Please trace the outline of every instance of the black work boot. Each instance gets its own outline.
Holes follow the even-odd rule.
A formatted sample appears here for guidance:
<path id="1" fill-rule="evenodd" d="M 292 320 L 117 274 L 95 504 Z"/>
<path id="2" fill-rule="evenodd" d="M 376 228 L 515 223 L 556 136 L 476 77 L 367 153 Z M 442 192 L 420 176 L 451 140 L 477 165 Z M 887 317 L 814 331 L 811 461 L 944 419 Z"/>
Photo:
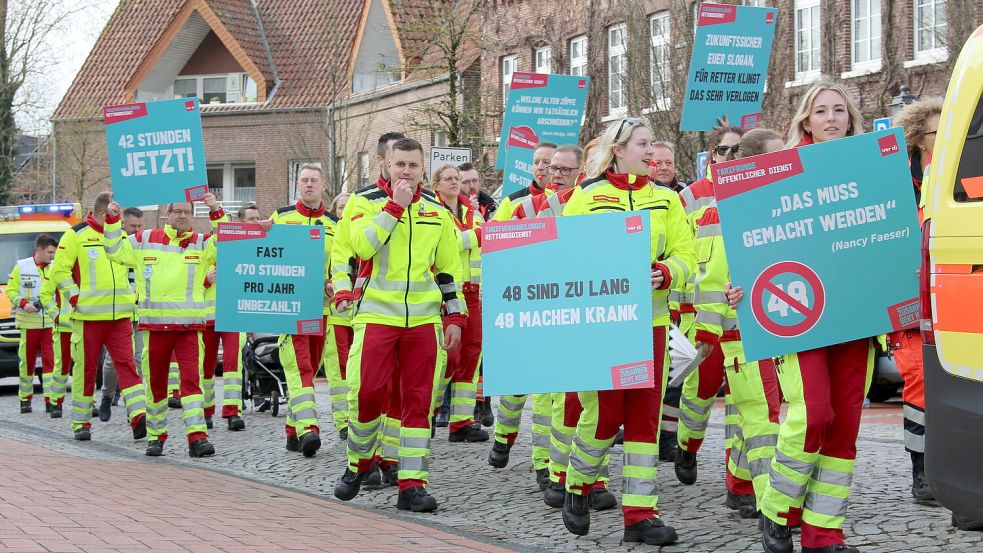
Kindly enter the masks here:
<path id="1" fill-rule="evenodd" d="M 168 407 L 171 409 L 179 409 L 182 407 L 181 403 L 181 399 L 172 395 L 168 399 Z"/>
<path id="2" fill-rule="evenodd" d="M 568 492 L 565 495 L 564 503 L 562 509 L 562 518 L 565 526 L 570 533 L 577 535 L 585 535 L 589 532 L 590 524 L 590 518 L 589 497 L 586 495 L 580 495 Z"/>
<path id="3" fill-rule="evenodd" d="M 488 432 L 482 429 L 480 424 L 474 423 L 455 431 L 450 431 L 448 438 L 449 442 L 486 442 L 489 438 Z"/>
<path id="4" fill-rule="evenodd" d="M 111 410 L 112 402 L 112 398 L 108 397 L 103 397 L 100 404 L 99 411 L 99 417 L 100 421 L 104 422 L 108 422 L 111 418 L 112 411 Z"/>
<path id="5" fill-rule="evenodd" d="M 78 441 L 91 441 L 91 430 L 86 427 L 82 427 L 75 431 L 74 432 L 74 439 Z"/>
<path id="6" fill-rule="evenodd" d="M 550 481 L 549 476 L 549 468 L 536 469 L 536 479 L 537 485 L 541 491 L 545 491 L 546 488 Z"/>
<path id="7" fill-rule="evenodd" d="M 342 443 L 346 443 L 348 440 L 349 435 L 349 431 L 347 427 L 346 427 L 339 429 L 339 439 Z"/>
<path id="8" fill-rule="evenodd" d="M 762 537 L 762 545 L 765 553 L 792 553 L 793 547 L 790 528 L 786 525 L 779 524 L 766 517 L 762 517 L 763 522 Z"/>
<path id="9" fill-rule="evenodd" d="M 135 427 L 132 428 L 132 433 L 134 440 L 141 440 L 147 437 L 147 427 L 146 416 L 142 414 L 138 416 L 139 418 Z"/>
<path id="10" fill-rule="evenodd" d="M 512 445 L 500 442 L 497 439 L 494 443 L 489 455 L 488 461 L 491 466 L 495 468 L 502 468 L 506 467 L 509 461 L 509 455 Z"/>
<path id="11" fill-rule="evenodd" d="M 162 454 L 164 444 L 158 440 L 151 440 L 148 444 L 145 454 L 148 456 L 161 456 Z"/>
<path id="12" fill-rule="evenodd" d="M 441 405 L 436 416 L 434 420 L 434 427 L 447 427 L 449 424 L 449 407 L 445 404 Z"/>
<path id="13" fill-rule="evenodd" d="M 925 474 L 924 457 L 924 453 L 911 452 L 913 482 L 911 491 L 914 498 L 920 502 L 934 502 L 935 499 L 929 485 Z"/>
<path id="14" fill-rule="evenodd" d="M 399 492 L 396 506 L 398 510 L 409 510 L 413 512 L 433 512 L 437 510 L 438 505 L 436 499 L 429 495 L 429 494 L 423 486 L 416 486 L 404 491 Z"/>
<path id="15" fill-rule="evenodd" d="M 344 501 L 348 501 L 354 498 L 358 495 L 363 480 L 368 473 L 358 473 L 351 471 L 349 466 L 335 485 L 334 492 L 335 497 Z"/>
<path id="16" fill-rule="evenodd" d="M 287 435 L 285 449 L 288 451 L 296 452 L 299 451 L 299 440 L 296 435 Z"/>
<path id="17" fill-rule="evenodd" d="M 395 463 L 381 467 L 382 478 L 382 482 L 390 486 L 398 486 L 398 477 L 399 465 Z"/>
<path id="18" fill-rule="evenodd" d="M 674 528 L 666 525 L 658 518 L 644 520 L 635 524 L 625 527 L 623 539 L 624 542 L 641 542 L 650 545 L 655 545 L 659 546 L 673 543 L 677 541 L 678 537 Z"/>
<path id="19" fill-rule="evenodd" d="M 589 494 L 589 501 L 591 510 L 596 511 L 602 511 L 612 509 L 618 505 L 617 499 L 611 491 L 605 488 L 600 488 L 594 487 Z"/>
<path id="20" fill-rule="evenodd" d="M 679 448 L 674 462 L 674 466 L 676 477 L 682 484 L 691 485 L 695 483 L 697 479 L 697 454 Z"/>
<path id="21" fill-rule="evenodd" d="M 206 425 L 206 429 L 210 430 L 214 428 L 214 426 L 213 417 L 209 416 L 206 416 L 205 419 Z"/>
<path id="22" fill-rule="evenodd" d="M 52 404 L 47 401 L 44 402 L 45 408 L 45 412 L 46 414 L 50 414 L 52 410 L 53 406 Z"/>
<path id="23" fill-rule="evenodd" d="M 480 423 L 484 427 L 493 427 L 495 419 L 491 406 L 491 398 L 486 396 L 483 401 L 476 403 L 475 420 Z"/>
<path id="24" fill-rule="evenodd" d="M 321 441 L 318 432 L 310 431 L 299 438 L 299 448 L 303 455 L 305 457 L 309 458 L 314 456 L 321 445 Z"/>
<path id="25" fill-rule="evenodd" d="M 32 413 L 32 407 L 31 400 L 20 400 L 20 413 L 23 414 Z"/>
<path id="26" fill-rule="evenodd" d="M 246 427 L 245 422 L 240 416 L 235 415 L 227 417 L 227 426 L 229 431 L 243 431 Z"/>
<path id="27" fill-rule="evenodd" d="M 200 457 L 206 457 L 214 455 L 215 449 L 213 445 L 205 438 L 201 438 L 192 442 L 189 446 L 189 456 L 197 458 Z"/>
<path id="28" fill-rule="evenodd" d="M 54 404 L 52 408 L 50 415 L 51 418 L 62 418 L 63 414 L 63 407 L 59 404 Z"/>
<path id="29" fill-rule="evenodd" d="M 564 485 L 556 482 L 551 481 L 543 493 L 544 503 L 551 508 L 562 508 L 564 503 L 566 492 Z"/>
<path id="30" fill-rule="evenodd" d="M 802 553 L 861 553 L 858 548 L 844 544 L 835 544 L 819 548 L 805 547 L 802 548 Z"/>
<path id="31" fill-rule="evenodd" d="M 374 490 L 389 486 L 387 484 L 383 486 L 381 470 L 378 464 L 374 463 L 368 472 L 363 478 L 363 484 L 366 490 Z"/>
<path id="32" fill-rule="evenodd" d="M 663 431 L 660 436 L 659 453 L 659 457 L 660 461 L 674 462 L 679 450 L 677 438 L 677 433 L 673 432 L 667 432 Z"/>

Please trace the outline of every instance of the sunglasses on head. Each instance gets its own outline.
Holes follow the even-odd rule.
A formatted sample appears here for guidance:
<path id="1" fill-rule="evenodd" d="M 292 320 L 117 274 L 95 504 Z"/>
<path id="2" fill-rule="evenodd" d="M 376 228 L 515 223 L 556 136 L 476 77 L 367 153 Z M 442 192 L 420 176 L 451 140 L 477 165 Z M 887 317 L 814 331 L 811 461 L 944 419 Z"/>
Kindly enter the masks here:
<path id="1" fill-rule="evenodd" d="M 736 144 L 732 146 L 720 145 L 714 148 L 715 153 L 722 156 L 725 155 L 730 151 L 736 154 L 739 150 L 739 146 L 740 145 Z"/>
<path id="2" fill-rule="evenodd" d="M 629 129 L 633 127 L 639 123 L 639 120 L 635 118 L 626 118 L 621 121 L 621 123 L 615 136 L 615 141 L 619 141 L 618 140 L 626 124 L 629 125 Z"/>

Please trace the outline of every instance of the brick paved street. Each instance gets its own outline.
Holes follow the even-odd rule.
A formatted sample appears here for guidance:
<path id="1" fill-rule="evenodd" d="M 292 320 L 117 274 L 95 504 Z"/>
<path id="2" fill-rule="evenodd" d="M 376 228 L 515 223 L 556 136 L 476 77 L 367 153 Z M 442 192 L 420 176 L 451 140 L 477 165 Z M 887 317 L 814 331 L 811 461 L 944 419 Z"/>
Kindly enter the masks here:
<path id="1" fill-rule="evenodd" d="M 251 533 L 269 537 L 263 551 L 288 547 L 380 551 L 399 543 L 404 551 L 420 545 L 432 550 L 474 549 L 481 546 L 461 541 L 466 537 L 518 551 L 654 551 L 651 546 L 622 546 L 620 510 L 593 514 L 591 534 L 577 539 L 564 530 L 559 512 L 543 505 L 529 462 L 528 412 L 523 421 L 524 430 L 507 469 L 491 470 L 486 461 L 489 444 L 448 444 L 445 429 L 438 429 L 431 461 L 431 492 L 441 503 L 436 514 L 408 515 L 395 509 L 395 488 L 364 492 L 348 505 L 333 500 L 333 484 L 344 468 L 343 450 L 326 412 L 322 412 L 323 448 L 313 460 L 283 450 L 283 417 L 273 418 L 267 413 L 246 413 L 247 432 L 229 433 L 218 420 L 211 438 L 218 452 L 212 459 L 189 459 L 178 412 L 171 410 L 171 436 L 162 459 L 149 459 L 142 454 L 146 443 L 133 441 L 120 406 L 107 424 L 95 421 L 92 443 L 73 442 L 67 419 L 53 420 L 38 412 L 19 415 L 13 388 L 0 389 L 0 470 L 23 467 L 0 480 L 0 494 L 6 504 L 0 511 L 0 550 L 22 551 L 17 543 L 7 544 L 12 529 L 24 523 L 15 517 L 33 512 L 18 499 L 25 475 L 44 483 L 31 492 L 46 497 L 34 522 L 48 534 L 58 521 L 74 520 L 71 513 L 95 518 L 94 511 L 105 505 L 94 499 L 105 493 L 101 474 L 109 472 L 124 480 L 135 475 L 149 475 L 110 496 L 109 512 L 147 528 L 152 517 L 134 512 L 133 506 L 149 494 L 159 497 L 153 510 L 198 521 L 195 535 L 205 542 L 227 548 Z M 896 405 L 877 404 L 865 412 L 859 445 L 858 473 L 847 521 L 848 542 L 867 552 L 983 552 L 983 534 L 951 530 L 948 510 L 914 504 L 909 495 L 909 463 L 901 441 L 900 408 Z M 670 464 L 663 464 L 659 478 L 664 519 L 677 528 L 681 543 L 660 549 L 665 552 L 722 552 L 761 551 L 755 522 L 742 520 L 723 506 L 722 409 L 717 405 L 700 458 L 700 480 L 692 487 L 677 483 Z M 612 457 L 612 489 L 620 494 L 620 447 Z M 87 510 L 69 506 L 68 498 L 87 491 Z M 290 537 L 275 534 L 271 520 L 289 523 Z M 70 474 L 92 475 L 84 487 L 66 482 Z M 60 465 L 63 484 L 39 477 Z M 319 405 L 328 405 L 324 381 L 317 382 Z M 191 491 L 171 496 L 178 482 Z M 236 521 L 242 533 L 231 531 L 225 521 Z M 192 549 L 193 543 L 169 541 L 173 546 Z M 434 541 L 414 542 L 422 533 Z M 162 537 L 174 537 L 172 526 Z"/>

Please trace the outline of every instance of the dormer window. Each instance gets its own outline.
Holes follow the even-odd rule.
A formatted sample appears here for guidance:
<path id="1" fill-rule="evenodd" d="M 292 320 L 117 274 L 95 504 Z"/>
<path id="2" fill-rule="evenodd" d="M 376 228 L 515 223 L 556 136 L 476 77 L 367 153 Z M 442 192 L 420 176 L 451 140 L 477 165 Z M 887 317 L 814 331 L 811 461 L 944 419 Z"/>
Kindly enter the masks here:
<path id="1" fill-rule="evenodd" d="M 254 81 L 247 75 L 243 73 L 232 73 L 224 75 L 182 75 L 173 82 L 173 94 L 175 98 L 186 98 L 197 97 L 202 104 L 246 103 L 256 101 L 256 86 Z"/>

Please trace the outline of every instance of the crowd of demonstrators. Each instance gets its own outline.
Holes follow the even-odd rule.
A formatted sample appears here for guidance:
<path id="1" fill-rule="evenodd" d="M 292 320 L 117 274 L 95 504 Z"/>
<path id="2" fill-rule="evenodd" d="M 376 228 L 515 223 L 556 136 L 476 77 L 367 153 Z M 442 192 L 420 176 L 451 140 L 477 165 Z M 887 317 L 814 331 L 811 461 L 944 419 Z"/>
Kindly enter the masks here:
<path id="1" fill-rule="evenodd" d="M 365 489 L 397 487 L 397 509 L 419 512 L 436 511 L 439 502 L 428 491 L 431 443 L 445 403 L 449 443 L 492 442 L 487 461 L 493 468 L 507 467 L 529 396 L 501 396 L 495 416 L 490 398 L 483 395 L 481 246 L 485 222 L 647 210 L 651 237 L 652 346 L 657 384 L 654 388 L 532 395 L 531 461 L 545 505 L 559 510 L 566 529 L 579 536 L 590 532 L 591 512 L 622 506 L 625 541 L 662 545 L 680 538 L 661 517 L 657 479 L 659 461 L 672 462 L 677 479 L 688 486 L 698 483 L 698 458 L 718 391 L 724 389 L 726 504 L 742 518 L 758 520 L 766 553 L 792 552 L 792 527 L 800 527 L 802 552 L 849 552 L 842 529 L 852 488 L 860 418 L 877 348 L 892 351 L 904 377 L 905 448 L 911 455 L 914 498 L 932 500 L 924 475 L 924 406 L 921 350 L 917 332 L 903 331 L 760 360 L 746 359 L 736 312 L 747 283 L 731 282 L 714 189 L 716 163 L 831 141 L 865 132 L 854 98 L 838 83 L 820 80 L 803 96 L 787 133 L 721 125 L 710 136 L 707 175 L 687 186 L 676 178 L 674 144 L 657 141 L 646 118 L 620 118 L 584 145 L 541 142 L 533 152 L 533 180 L 497 203 L 483 190 L 481 168 L 473 163 L 433 167 L 427 184 L 424 147 L 398 131 L 380 135 L 376 150 L 380 173 L 376 182 L 326 200 L 327 180 L 318 165 L 302 166 L 297 177 L 297 201 L 265 217 L 255 204 L 235 214 L 243 223 L 319 225 L 326 232 L 322 335 L 282 335 L 277 343 L 289 395 L 285 448 L 312 458 L 320 448 L 322 431 L 314 377 L 324 367 L 333 426 L 347 451 L 334 494 L 349 501 Z M 61 418 L 68 374 L 72 374 L 71 427 L 76 440 L 92 440 L 92 416 L 109 421 L 112 405 L 122 398 L 134 439 L 147 439 L 147 455 L 162 456 L 168 435 L 168 402 L 182 408 L 190 456 L 209 456 L 215 451 L 208 434 L 218 409 L 215 378 L 220 343 L 224 352 L 220 413 L 229 431 L 244 431 L 242 349 L 245 333 L 215 331 L 216 237 L 193 230 L 191 203 L 171 203 L 163 228 L 145 230 L 141 210 L 118 205 L 106 191 L 98 195 L 87 218 L 56 241 L 46 234 L 38 237 L 33 255 L 16 263 L 7 290 L 21 334 L 20 411 L 32 412 L 33 359 L 40 353 L 45 407 L 52 418 Z M 905 129 L 916 201 L 933 151 L 942 105 L 933 99 L 908 106 L 897 120 Z M 693 343 L 701 362 L 680 386 L 667 388 L 669 335 L 678 331 Z M 609 490 L 611 448 L 623 443 L 621 499 Z M 204 199 L 212 226 L 229 219 L 211 194 Z M 94 407 L 96 371 L 104 370 L 102 402 Z M 781 401 L 788 403 L 787 416 L 779 423 Z"/>

